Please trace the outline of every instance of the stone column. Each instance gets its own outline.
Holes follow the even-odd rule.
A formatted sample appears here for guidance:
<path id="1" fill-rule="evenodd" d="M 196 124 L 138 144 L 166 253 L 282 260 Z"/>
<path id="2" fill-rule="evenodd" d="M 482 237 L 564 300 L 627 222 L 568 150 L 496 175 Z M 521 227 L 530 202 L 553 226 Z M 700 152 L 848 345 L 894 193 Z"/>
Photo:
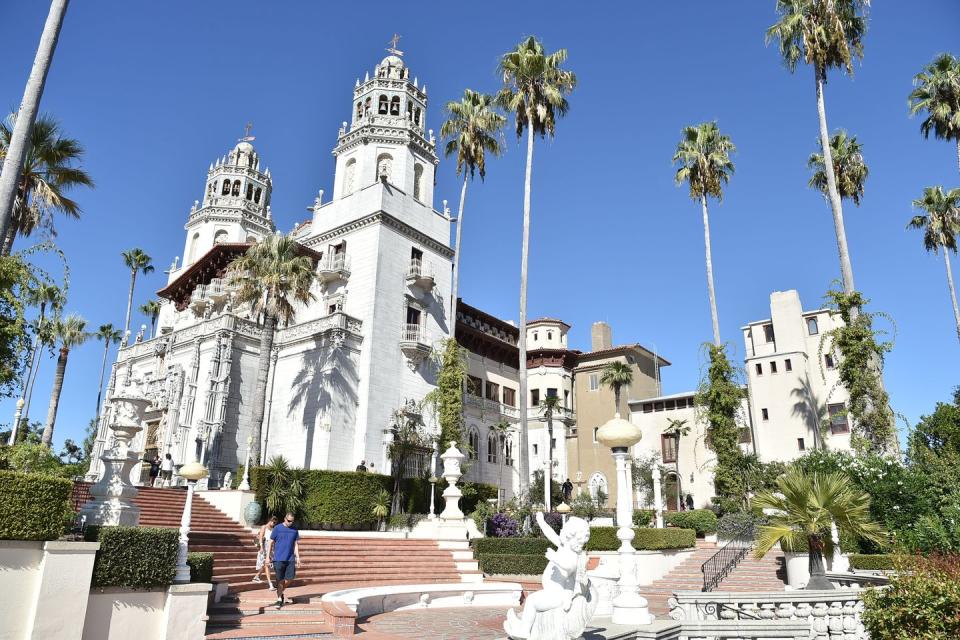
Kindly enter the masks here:
<path id="1" fill-rule="evenodd" d="M 663 528 L 664 526 L 662 510 L 663 512 L 663 507 L 660 482 L 661 480 L 661 473 L 656 461 L 653 462 L 652 477 L 654 501 L 655 519 L 655 524 L 656 528 Z"/>
<path id="2" fill-rule="evenodd" d="M 633 625 L 649 624 L 653 619 L 649 612 L 647 600 L 639 595 L 635 550 L 630 543 L 635 535 L 632 525 L 632 481 L 627 447 L 614 447 L 613 452 L 616 467 L 617 483 L 617 536 L 621 543 L 619 554 L 620 576 L 618 581 L 619 593 L 613 600 L 613 607 L 611 620 L 614 624 Z"/>

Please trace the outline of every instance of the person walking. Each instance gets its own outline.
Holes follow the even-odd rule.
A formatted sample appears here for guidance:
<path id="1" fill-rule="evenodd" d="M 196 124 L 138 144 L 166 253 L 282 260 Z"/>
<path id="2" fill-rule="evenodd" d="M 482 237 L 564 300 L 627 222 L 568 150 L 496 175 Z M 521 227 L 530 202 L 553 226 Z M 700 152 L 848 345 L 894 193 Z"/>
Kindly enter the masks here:
<path id="1" fill-rule="evenodd" d="M 561 486 L 564 502 L 569 503 L 571 499 L 573 489 L 573 485 L 570 479 L 566 478 L 565 482 Z"/>
<path id="2" fill-rule="evenodd" d="M 270 562 L 274 570 L 277 592 L 276 609 L 281 609 L 284 603 L 284 593 L 286 588 L 296 575 L 296 569 L 300 562 L 299 545 L 298 546 L 299 532 L 293 526 L 295 518 L 293 513 L 287 513 L 282 523 L 274 527 L 268 540 L 267 553 L 267 558 L 272 558 Z"/>
<path id="3" fill-rule="evenodd" d="M 355 470 L 357 472 L 367 472 L 367 470 L 366 465 L 364 460 L 361 460 L 361 461 L 357 466 Z"/>
<path id="4" fill-rule="evenodd" d="M 157 480 L 160 474 L 161 463 L 159 456 L 155 454 L 152 460 L 149 461 L 149 476 L 150 480 L 149 487 L 157 487 Z"/>
<path id="5" fill-rule="evenodd" d="M 173 465 L 173 461 L 170 453 L 167 453 L 160 464 L 161 480 L 161 486 L 169 487 L 171 485 Z"/>
<path id="6" fill-rule="evenodd" d="M 271 516 L 264 525 L 260 528 L 256 537 L 256 544 L 258 549 L 258 553 L 256 561 L 256 573 L 251 582 L 261 583 L 260 573 L 265 573 L 269 587 L 271 591 L 275 590 L 271 577 L 267 552 L 268 545 L 272 532 L 277 522 L 277 516 Z"/>

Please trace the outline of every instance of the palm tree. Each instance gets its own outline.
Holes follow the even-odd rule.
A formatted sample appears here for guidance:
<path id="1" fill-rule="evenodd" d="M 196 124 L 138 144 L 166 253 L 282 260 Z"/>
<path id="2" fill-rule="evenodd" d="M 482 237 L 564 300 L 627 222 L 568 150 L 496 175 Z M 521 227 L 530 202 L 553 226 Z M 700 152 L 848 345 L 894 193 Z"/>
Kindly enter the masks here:
<path id="1" fill-rule="evenodd" d="M 50 448 L 52 439 L 65 372 L 69 354 L 72 349 L 84 343 L 92 335 L 85 331 L 86 321 L 78 315 L 70 315 L 64 318 L 56 320 L 53 329 L 55 339 L 60 345 L 56 371 L 45 425 L 41 443 Z"/>
<path id="2" fill-rule="evenodd" d="M 93 180 L 86 172 L 74 165 L 82 158 L 84 150 L 79 141 L 64 136 L 59 124 L 52 116 L 45 114 L 39 117 L 32 128 L 21 175 L 17 185 L 11 223 L 7 228 L 0 251 L 0 255 L 9 255 L 16 235 L 29 236 L 39 225 L 55 236 L 53 213 L 60 213 L 71 218 L 78 219 L 81 213 L 79 205 L 65 195 L 70 189 L 80 186 L 94 187 Z M 10 145 L 17 114 L 12 114 L 6 123 L 0 123 L 0 159 L 5 158 Z"/>
<path id="3" fill-rule="evenodd" d="M 498 461 L 498 506 L 501 502 L 502 482 L 503 467 L 506 450 L 506 442 L 509 437 L 512 430 L 511 424 L 505 420 L 501 420 L 500 422 L 490 428 L 494 433 L 496 443 L 499 450 L 497 459 Z"/>
<path id="4" fill-rule="evenodd" d="M 485 162 L 487 152 L 496 157 L 501 154 L 502 129 L 506 121 L 505 117 L 491 108 L 494 97 L 466 89 L 460 102 L 450 101 L 445 108 L 450 116 L 441 126 L 440 133 L 442 138 L 449 139 L 445 147 L 445 156 L 457 156 L 457 175 L 463 175 L 457 222 L 451 298 L 451 321 L 455 326 L 458 290 L 461 244 L 461 233 L 463 225 L 464 207 L 468 182 L 478 171 L 482 181 L 485 177 Z"/>
<path id="5" fill-rule="evenodd" d="M 151 257 L 137 247 L 129 250 L 121 252 L 124 263 L 131 273 L 127 307 L 123 332 L 123 344 L 126 344 L 129 336 L 129 328 L 132 308 L 135 283 L 138 272 L 142 272 L 145 275 L 154 271 Z"/>
<path id="6" fill-rule="evenodd" d="M 546 55 L 542 44 L 536 37 L 531 36 L 519 43 L 515 49 L 502 55 L 497 68 L 505 85 L 498 93 L 495 100 L 498 105 L 514 115 L 518 139 L 527 131 L 527 145 L 522 242 L 519 324 L 519 348 L 520 478 L 521 493 L 526 493 L 530 480 L 527 419 L 526 338 L 526 314 L 532 168 L 534 135 L 554 137 L 557 117 L 565 115 L 570 107 L 565 95 L 575 88 L 577 79 L 574 73 L 561 67 L 567 58 L 567 50 L 561 49 Z"/>
<path id="7" fill-rule="evenodd" d="M 601 371 L 600 383 L 610 388 L 614 391 L 615 399 L 615 412 L 618 417 L 620 415 L 621 399 L 621 391 L 622 387 L 631 385 L 633 378 L 633 372 L 630 366 L 622 362 L 614 361 L 605 365 Z"/>
<path id="8" fill-rule="evenodd" d="M 837 186 L 841 199 L 851 199 L 858 207 L 864 192 L 864 183 L 869 174 L 869 170 L 863 159 L 862 146 L 857 140 L 856 136 L 848 136 L 846 131 L 840 129 L 830 140 L 831 156 L 833 160 L 833 168 Z M 822 153 L 812 153 L 808 160 L 808 167 L 814 172 L 808 184 L 828 197 L 828 182 Z"/>
<path id="9" fill-rule="evenodd" d="M 548 434 L 547 443 L 547 466 L 544 475 L 545 503 L 545 512 L 551 511 L 551 489 L 553 462 L 552 456 L 553 448 L 553 418 L 556 412 L 564 408 L 560 397 L 555 395 L 548 395 L 540 401 L 541 412 L 545 419 Z"/>
<path id="10" fill-rule="evenodd" d="M 262 314 L 263 330 L 261 334 L 258 369 L 254 396 L 252 402 L 252 434 L 251 465 L 259 465 L 262 428 L 265 409 L 267 383 L 275 330 L 278 322 L 288 325 L 295 317 L 294 302 L 306 304 L 315 299 L 311 290 L 315 277 L 312 261 L 308 257 L 297 254 L 299 246 L 291 236 L 269 235 L 251 247 L 231 264 L 229 269 L 232 285 L 237 287 L 236 300 L 239 304 L 249 303 L 258 316 Z"/>
<path id="11" fill-rule="evenodd" d="M 948 53 L 942 53 L 920 73 L 914 77 L 915 88 L 909 96 L 909 106 L 911 116 L 924 111 L 928 115 L 921 124 L 921 133 L 928 139 L 930 132 L 934 133 L 935 138 L 955 141 L 957 149 L 958 170 L 960 167 L 960 59 Z"/>
<path id="12" fill-rule="evenodd" d="M 690 433 L 691 427 L 687 424 L 687 420 L 670 418 L 668 421 L 668 425 L 663 434 L 676 437 L 676 446 L 675 465 L 677 477 L 677 510 L 682 510 L 682 498 L 683 494 L 682 487 L 682 477 L 679 464 L 680 446 L 682 438 Z"/>
<path id="13" fill-rule="evenodd" d="M 830 145 L 823 93 L 828 71 L 835 66 L 853 75 L 853 58 L 861 59 L 863 54 L 863 39 L 867 24 L 865 12 L 870 0 L 777 0 L 777 10 L 780 20 L 766 31 L 767 42 L 777 38 L 781 55 L 788 69 L 793 72 L 801 59 L 814 68 L 819 128 L 820 146 L 825 159 L 824 165 L 827 182 L 827 191 L 833 214 L 844 292 L 850 295 L 855 289 L 853 273 L 844 228 L 841 196 L 838 189 Z"/>
<path id="14" fill-rule="evenodd" d="M 957 252 L 957 236 L 960 232 L 960 187 L 945 192 L 941 186 L 925 188 L 922 198 L 913 201 L 913 207 L 927 212 L 913 217 L 908 224 L 908 228 L 920 229 L 924 231 L 924 248 L 935 253 L 942 248 L 945 261 L 947 279 L 955 320 L 958 339 L 960 341 L 960 314 L 949 255 L 950 251 Z"/>
<path id="15" fill-rule="evenodd" d="M 36 333 L 29 354 L 27 375 L 24 381 L 21 397 L 25 397 L 25 403 L 22 415 L 22 421 L 26 422 L 29 416 L 29 411 L 32 398 L 32 392 L 39 366 L 40 347 L 44 344 L 44 338 L 49 332 L 48 322 L 46 318 L 46 311 L 48 306 L 57 316 L 65 301 L 63 291 L 52 283 L 41 282 L 29 293 L 27 301 L 30 305 L 39 307 L 39 314 L 35 324 Z M 11 441 L 15 441 L 16 431 L 19 425 L 13 425 L 14 433 Z"/>
<path id="16" fill-rule="evenodd" d="M 848 477 L 841 473 L 809 474 L 795 468 L 777 480 L 777 490 L 764 492 L 754 497 L 751 503 L 753 510 L 770 510 L 769 524 L 759 527 L 755 555 L 760 559 L 778 543 L 788 549 L 802 549 L 805 545 L 809 550 L 809 562 L 810 580 L 805 589 L 834 589 L 833 585 L 825 577 L 823 554 L 832 555 L 831 525 L 835 522 L 841 536 L 881 543 L 885 537 L 882 528 L 870 519 L 870 496 L 853 487 Z"/>
<path id="17" fill-rule="evenodd" d="M 155 300 L 150 300 L 139 307 L 139 311 L 145 316 L 150 318 L 151 322 L 151 330 L 150 337 L 153 338 L 155 334 L 158 317 L 162 307 L 162 301 L 153 299 Z"/>
<path id="18" fill-rule="evenodd" d="M 682 138 L 672 159 L 674 165 L 680 165 L 674 178 L 678 185 L 687 181 L 691 198 L 700 202 L 702 210 L 704 229 L 708 293 L 713 329 L 714 344 L 719 346 L 721 342 L 713 275 L 712 255 L 707 200 L 709 196 L 722 200 L 722 188 L 729 180 L 735 169 L 729 155 L 737 150 L 729 137 L 721 134 L 715 122 L 707 122 L 684 128 Z"/>
<path id="19" fill-rule="evenodd" d="M 123 336 L 122 332 L 111 324 L 100 325 L 100 327 L 93 337 L 104 342 L 104 351 L 102 360 L 96 408 L 95 411 L 95 418 L 99 419 L 99 413 L 102 400 L 103 384 L 106 364 L 111 344 L 115 344 L 119 343 Z"/>

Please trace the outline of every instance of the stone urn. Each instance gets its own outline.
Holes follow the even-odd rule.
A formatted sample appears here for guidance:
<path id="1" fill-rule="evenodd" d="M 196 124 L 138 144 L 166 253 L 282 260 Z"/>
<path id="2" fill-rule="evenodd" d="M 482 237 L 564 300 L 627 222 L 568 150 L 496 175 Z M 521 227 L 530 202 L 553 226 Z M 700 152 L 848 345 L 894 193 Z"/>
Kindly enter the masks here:
<path id="1" fill-rule="evenodd" d="M 254 500 L 246 505 L 243 513 L 244 521 L 248 527 L 252 527 L 259 523 L 262 513 L 262 508 L 259 502 Z"/>
<path id="2" fill-rule="evenodd" d="M 443 511 L 440 515 L 441 520 L 463 520 L 464 516 L 458 504 L 462 494 L 456 484 L 462 474 L 461 463 L 465 456 L 458 450 L 456 441 L 451 441 L 448 448 L 440 457 L 443 462 L 443 477 L 449 484 L 442 494 L 445 501 L 445 506 Z"/>

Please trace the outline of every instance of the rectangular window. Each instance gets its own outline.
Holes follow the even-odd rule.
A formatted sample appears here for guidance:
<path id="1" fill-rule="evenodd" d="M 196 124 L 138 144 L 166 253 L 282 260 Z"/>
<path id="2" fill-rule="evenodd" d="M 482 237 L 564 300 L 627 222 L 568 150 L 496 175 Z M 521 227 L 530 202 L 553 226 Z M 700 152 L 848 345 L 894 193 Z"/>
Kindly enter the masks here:
<path id="1" fill-rule="evenodd" d="M 826 369 L 833 369 L 835 365 L 833 357 L 831 354 L 824 354 L 824 361 Z"/>
<path id="2" fill-rule="evenodd" d="M 830 422 L 831 434 L 844 434 L 849 433 L 849 426 L 844 403 L 828 404 L 828 411 Z"/>
<path id="3" fill-rule="evenodd" d="M 771 374 L 777 374 L 778 372 L 777 362 L 776 361 L 772 361 L 771 360 L 770 365 Z"/>
<path id="4" fill-rule="evenodd" d="M 786 372 L 791 372 L 792 370 L 792 364 L 791 359 L 785 359 L 784 363 L 785 367 Z"/>
<path id="5" fill-rule="evenodd" d="M 503 395 L 503 404 L 512 407 L 516 407 L 516 390 L 512 388 L 507 387 L 503 387 L 502 393 Z"/>
<path id="6" fill-rule="evenodd" d="M 798 438 L 797 440 L 798 450 L 801 451 L 805 451 L 805 443 L 804 438 Z"/>
<path id="7" fill-rule="evenodd" d="M 671 411 L 676 409 L 676 401 L 674 400 L 669 400 L 665 402 L 665 410 L 667 411 Z"/>
<path id="8" fill-rule="evenodd" d="M 599 388 L 599 374 L 589 374 L 589 391 L 597 391 Z"/>
<path id="9" fill-rule="evenodd" d="M 654 411 L 659 412 L 664 411 L 664 402 L 655 402 L 654 405 Z"/>
<path id="10" fill-rule="evenodd" d="M 411 248 L 411 260 L 415 260 L 420 261 L 423 257 L 423 252 L 416 248 Z"/>
<path id="11" fill-rule="evenodd" d="M 564 401 L 563 403 L 565 408 L 569 408 L 569 394 L 570 394 L 569 390 L 564 390 Z"/>
<path id="12" fill-rule="evenodd" d="M 774 328 L 772 324 L 763 325 L 765 340 L 768 344 L 775 341 Z"/>
<path id="13" fill-rule="evenodd" d="M 533 454 L 534 456 L 538 455 L 538 446 L 537 444 L 533 444 L 532 446 L 533 450 Z"/>
<path id="14" fill-rule="evenodd" d="M 531 401 L 531 406 L 539 406 L 540 402 L 540 389 L 533 389 L 530 391 Z"/>
<path id="15" fill-rule="evenodd" d="M 739 429 L 739 442 L 742 444 L 749 444 L 752 440 L 752 435 L 750 430 L 747 426 Z"/>
<path id="16" fill-rule="evenodd" d="M 593 430 L 593 443 L 598 443 L 598 437 L 597 439 L 599 427 L 594 427 Z"/>
<path id="17" fill-rule="evenodd" d="M 408 306 L 406 313 L 406 321 L 408 325 L 415 325 L 419 326 L 421 317 L 421 311 L 413 307 Z"/>
<path id="18" fill-rule="evenodd" d="M 758 376 L 762 376 L 763 372 L 762 363 L 756 363 L 755 368 L 757 377 Z"/>
<path id="19" fill-rule="evenodd" d="M 549 397 L 558 397 L 558 390 L 555 388 L 548 388 L 547 391 L 546 396 Z"/>
<path id="20" fill-rule="evenodd" d="M 677 449 L 679 437 L 677 435 L 663 434 L 661 436 L 662 459 L 663 463 L 674 463 L 677 459 Z"/>
<path id="21" fill-rule="evenodd" d="M 468 376 L 466 383 L 466 392 L 470 395 L 479 397 L 482 396 L 483 382 L 480 378 L 473 376 Z"/>
<path id="22" fill-rule="evenodd" d="M 653 403 L 644 403 L 643 406 L 643 412 L 645 413 L 649 413 L 653 412 Z"/>
<path id="23" fill-rule="evenodd" d="M 486 384 L 486 399 L 495 401 L 499 402 L 499 385 L 493 382 L 487 381 Z"/>
<path id="24" fill-rule="evenodd" d="M 807 327 L 809 335 L 816 335 L 819 333 L 818 326 L 818 322 L 816 317 L 807 319 Z"/>
<path id="25" fill-rule="evenodd" d="M 761 411 L 762 420 L 765 421 L 769 420 L 769 416 L 768 409 L 766 408 L 762 408 Z"/>

